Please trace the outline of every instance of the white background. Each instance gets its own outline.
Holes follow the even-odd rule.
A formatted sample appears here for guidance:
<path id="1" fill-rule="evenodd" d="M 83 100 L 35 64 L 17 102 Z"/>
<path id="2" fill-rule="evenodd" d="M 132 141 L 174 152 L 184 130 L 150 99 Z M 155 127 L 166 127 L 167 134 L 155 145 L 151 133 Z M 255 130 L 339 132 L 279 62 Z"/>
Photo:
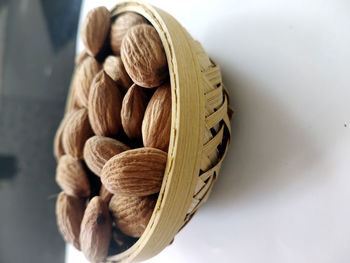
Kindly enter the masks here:
<path id="1" fill-rule="evenodd" d="M 350 263 L 350 0 L 294 0 L 284 1 L 280 0 L 192 1 L 149 1 L 172 14 L 197 39 L 222 68 L 224 82 L 231 94 L 231 103 L 236 112 L 232 124 L 232 144 L 218 181 L 210 198 L 190 223 L 176 237 L 174 243 L 147 263 L 210 263 L 214 262 L 261 263 Z M 94 1 L 88 0 L 83 3 L 82 15 L 102 2 L 110 8 L 117 1 Z M 80 255 L 70 248 L 67 262 L 83 262 L 77 259 Z"/>

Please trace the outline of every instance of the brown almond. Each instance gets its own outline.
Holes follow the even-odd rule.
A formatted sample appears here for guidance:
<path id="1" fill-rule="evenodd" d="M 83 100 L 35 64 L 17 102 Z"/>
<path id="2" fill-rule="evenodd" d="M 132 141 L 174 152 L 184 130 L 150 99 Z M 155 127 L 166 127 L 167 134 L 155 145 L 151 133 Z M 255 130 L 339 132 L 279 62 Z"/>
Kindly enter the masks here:
<path id="1" fill-rule="evenodd" d="M 142 122 L 147 104 L 147 95 L 144 90 L 144 89 L 134 84 L 128 91 L 125 95 L 123 99 L 121 113 L 121 119 L 123 128 L 125 132 L 130 139 L 137 139 L 142 137 L 141 130 Z"/>
<path id="2" fill-rule="evenodd" d="M 65 154 L 65 152 L 63 147 L 62 140 L 63 131 L 65 127 L 67 120 L 67 116 L 69 116 L 69 114 L 67 115 L 65 115 L 63 119 L 61 121 L 55 135 L 54 140 L 54 147 L 53 145 L 54 151 L 54 155 L 56 159 L 57 162 L 61 156 Z"/>
<path id="3" fill-rule="evenodd" d="M 88 109 L 90 122 L 93 130 L 96 135 L 105 136 L 116 136 L 121 128 L 121 119 L 120 115 L 122 102 L 122 96 L 118 87 L 116 83 L 102 70 L 96 77 L 92 83 L 89 97 Z"/>
<path id="4" fill-rule="evenodd" d="M 114 195 L 110 201 L 109 208 L 112 214 L 116 224 L 119 229 L 125 234 L 132 237 L 139 237 L 142 235 L 146 228 L 152 215 L 157 199 L 157 197 L 153 195 L 152 196 L 132 197 L 125 197 L 117 195 Z"/>
<path id="5" fill-rule="evenodd" d="M 102 7 L 97 7 L 89 11 L 82 25 L 81 36 L 83 42 L 86 48 L 88 53 L 92 56 L 96 56 L 100 51 L 104 45 L 109 32 L 110 24 L 110 13 L 106 7 L 100 6 Z"/>
<path id="6" fill-rule="evenodd" d="M 86 258 L 90 261 L 95 262 L 101 262 L 107 257 L 109 245 L 111 240 L 112 228 L 112 222 L 109 213 L 107 204 L 99 197 L 95 196 L 89 203 L 85 211 L 81 226 L 80 239 L 81 249 Z"/>
<path id="7" fill-rule="evenodd" d="M 86 107 L 88 106 L 88 100 L 90 89 L 91 84 L 93 80 L 96 75 L 101 69 L 101 65 L 92 57 L 86 57 L 83 61 L 81 65 L 76 69 L 76 75 L 76 79 L 74 79 L 74 84 L 76 96 L 77 101 L 78 99 L 78 104 L 83 106 Z"/>
<path id="8" fill-rule="evenodd" d="M 121 57 L 126 70 L 133 82 L 142 87 L 151 88 L 159 86 L 166 81 L 169 75 L 166 56 L 161 40 L 156 30 L 152 26 L 143 24 L 143 25 L 134 26 L 129 30 L 123 39 L 121 49 Z"/>
<path id="9" fill-rule="evenodd" d="M 62 138 L 62 142 L 65 153 L 68 154 L 74 158 L 79 159 L 83 158 L 83 151 L 84 145 L 87 139 L 94 135 L 93 134 L 89 121 L 87 112 L 88 111 L 84 108 L 71 112 L 67 120 L 67 123 L 64 128 Z"/>
<path id="10" fill-rule="evenodd" d="M 125 196 L 145 196 L 159 192 L 162 182 L 167 158 L 167 154 L 159 149 L 149 148 L 139 148 L 137 149 L 129 150 L 112 157 L 104 166 L 101 173 L 101 181 L 108 191 L 114 194 Z"/>
<path id="11" fill-rule="evenodd" d="M 107 205 L 110 201 L 113 195 L 113 194 L 108 191 L 102 184 L 100 190 L 99 195 L 103 201 L 107 203 Z"/>
<path id="12" fill-rule="evenodd" d="M 63 155 L 60 159 L 56 171 L 56 181 L 63 191 L 67 194 L 72 196 L 81 197 L 89 197 L 91 192 L 90 189 L 90 185 L 89 180 L 81 163 L 81 162 L 75 159 L 68 155 Z"/>
<path id="13" fill-rule="evenodd" d="M 103 68 L 106 73 L 112 78 L 123 91 L 126 92 L 132 84 L 132 81 L 126 71 L 122 62 L 121 58 L 117 56 L 108 56 L 105 61 L 103 65 Z"/>
<path id="14" fill-rule="evenodd" d="M 122 41 L 122 40 L 127 32 L 130 28 L 136 25 L 143 24 L 147 23 L 147 20 L 143 17 L 135 13 L 131 12 L 126 12 L 119 15 L 118 16 L 112 24 L 111 28 L 110 39 L 111 48 L 114 53 L 114 54 L 119 55 L 120 53 L 120 49 Z"/>
<path id="15" fill-rule="evenodd" d="M 130 149 L 128 146 L 114 139 L 106 137 L 98 136 L 94 136 L 86 141 L 84 149 L 84 159 L 87 165 L 93 173 L 94 172 L 98 177 L 100 175 L 102 168 L 107 161 L 114 156 L 122 152 Z"/>
<path id="16" fill-rule="evenodd" d="M 142 137 L 144 146 L 148 147 L 152 147 L 160 149 L 164 151 L 168 151 L 169 142 L 170 138 L 171 122 L 171 92 L 170 85 L 171 84 L 167 83 L 157 89 L 151 98 L 147 106 L 142 124 Z"/>
<path id="17" fill-rule="evenodd" d="M 58 228 L 66 242 L 71 244 L 79 250 L 80 250 L 80 244 L 79 239 L 80 231 L 80 227 L 84 212 L 84 200 L 79 198 L 73 197 L 68 195 L 63 192 L 61 192 L 58 197 L 56 204 L 56 215 Z"/>
<path id="18" fill-rule="evenodd" d="M 86 50 L 84 48 L 84 50 L 77 54 L 75 58 L 75 65 L 77 66 L 81 65 L 82 62 L 89 56 Z"/>
<path id="19" fill-rule="evenodd" d="M 71 97 L 68 98 L 67 106 L 66 111 L 69 112 L 73 110 L 75 110 L 83 108 L 84 107 L 81 103 L 79 98 L 78 100 L 76 89 L 74 85 L 74 82 L 76 82 L 77 78 L 76 76 L 73 76 L 73 81 L 72 79 L 73 85 L 71 87 Z"/>
<path id="20" fill-rule="evenodd" d="M 81 78 L 78 76 L 80 75 L 76 73 L 74 74 L 73 74 L 70 87 L 70 94 L 68 95 L 68 99 L 66 107 L 66 111 L 69 112 L 72 110 L 76 110 L 85 107 L 85 106 L 81 104 L 81 101 L 79 97 L 78 99 L 78 93 L 81 83 Z M 79 68 L 81 65 L 80 63 L 80 65 L 75 68 Z M 76 69 L 75 72 L 77 72 L 80 70 Z"/>

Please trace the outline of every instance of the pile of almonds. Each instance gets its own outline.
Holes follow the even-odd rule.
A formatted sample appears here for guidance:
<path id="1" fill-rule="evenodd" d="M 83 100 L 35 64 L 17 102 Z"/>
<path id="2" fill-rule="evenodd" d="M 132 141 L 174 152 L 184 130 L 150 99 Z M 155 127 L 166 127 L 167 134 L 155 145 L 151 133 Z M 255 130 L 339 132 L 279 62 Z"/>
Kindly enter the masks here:
<path id="1" fill-rule="evenodd" d="M 151 217 L 161 186 L 167 158 L 171 124 L 171 93 L 166 56 L 159 35 L 143 16 L 128 11 L 115 17 L 104 7 L 98 7 L 89 12 L 83 24 L 81 34 L 86 50 L 75 59 L 77 66 L 72 84 L 72 105 L 64 117 L 56 133 L 54 144 L 54 153 L 57 160 L 56 181 L 63 191 L 58 196 L 56 207 L 57 222 L 60 231 L 65 240 L 83 252 L 87 259 L 93 262 L 101 262 L 109 255 L 123 251 L 135 242 L 143 233 Z"/>

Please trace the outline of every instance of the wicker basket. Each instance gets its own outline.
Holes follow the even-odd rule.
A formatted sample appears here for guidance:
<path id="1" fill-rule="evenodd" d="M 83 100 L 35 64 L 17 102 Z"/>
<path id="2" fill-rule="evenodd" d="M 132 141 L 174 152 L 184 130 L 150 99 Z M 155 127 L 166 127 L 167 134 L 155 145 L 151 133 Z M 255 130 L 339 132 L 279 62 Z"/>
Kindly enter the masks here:
<path id="1" fill-rule="evenodd" d="M 167 164 L 161 189 L 157 203 L 150 221 L 144 233 L 134 245 L 126 251 L 108 258 L 109 262 L 132 262 L 145 260 L 156 255 L 173 241 L 175 235 L 182 229 L 208 197 L 218 174 L 229 144 L 230 136 L 230 118 L 233 112 L 230 108 L 228 95 L 223 85 L 219 67 L 206 53 L 199 42 L 195 41 L 183 27 L 170 15 L 164 11 L 147 4 L 136 1 L 128 1 L 116 5 L 111 11 L 112 17 L 128 10 L 144 16 L 152 24 L 159 34 L 166 52 L 170 76 L 172 95 L 172 125 Z M 68 99 L 68 109 L 71 101 L 71 94 Z"/>

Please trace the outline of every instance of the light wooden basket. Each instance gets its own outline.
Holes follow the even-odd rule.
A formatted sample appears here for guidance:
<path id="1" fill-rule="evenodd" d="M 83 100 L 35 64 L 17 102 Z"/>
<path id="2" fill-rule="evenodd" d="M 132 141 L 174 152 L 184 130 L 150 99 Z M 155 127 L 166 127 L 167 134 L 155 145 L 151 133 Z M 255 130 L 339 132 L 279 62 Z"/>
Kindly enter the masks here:
<path id="1" fill-rule="evenodd" d="M 219 66 L 208 56 L 199 42 L 194 40 L 189 34 L 172 16 L 160 9 L 138 1 L 128 1 L 116 5 L 111 11 L 112 17 L 127 11 L 135 12 L 143 16 L 152 24 L 159 34 L 165 50 L 169 67 L 172 96 L 172 128 L 166 168 L 162 185 L 157 203 L 149 223 L 144 233 L 132 247 L 121 253 L 108 258 L 108 262 L 135 262 L 145 260 L 156 255 L 173 241 L 174 237 L 187 223 L 207 199 L 216 180 L 230 141 L 230 119 L 232 112 L 229 106 L 229 97 L 223 85 Z M 70 96 L 68 101 L 72 101 Z"/>

